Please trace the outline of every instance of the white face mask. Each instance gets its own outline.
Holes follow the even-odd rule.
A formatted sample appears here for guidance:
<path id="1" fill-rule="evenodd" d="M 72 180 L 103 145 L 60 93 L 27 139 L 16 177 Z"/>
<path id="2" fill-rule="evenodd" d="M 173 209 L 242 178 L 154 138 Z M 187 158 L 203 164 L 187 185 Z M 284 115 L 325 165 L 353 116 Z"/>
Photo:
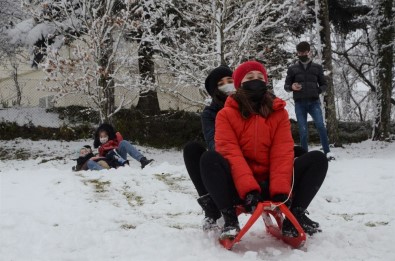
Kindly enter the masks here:
<path id="1" fill-rule="evenodd" d="M 101 137 L 100 140 L 101 144 L 103 144 L 107 142 L 108 141 L 108 137 L 107 136 L 105 137 Z"/>
<path id="2" fill-rule="evenodd" d="M 236 92 L 236 90 L 233 83 L 229 83 L 227 84 L 226 84 L 222 86 L 218 87 L 218 90 L 224 93 L 229 96 L 230 95 Z"/>

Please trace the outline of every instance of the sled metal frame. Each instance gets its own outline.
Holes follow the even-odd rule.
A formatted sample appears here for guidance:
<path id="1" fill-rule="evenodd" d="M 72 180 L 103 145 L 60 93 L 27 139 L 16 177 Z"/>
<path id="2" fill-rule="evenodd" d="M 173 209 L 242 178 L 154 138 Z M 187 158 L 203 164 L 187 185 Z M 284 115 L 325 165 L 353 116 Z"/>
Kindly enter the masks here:
<path id="1" fill-rule="evenodd" d="M 253 212 L 251 216 L 235 238 L 231 239 L 219 239 L 220 244 L 227 249 L 231 250 L 234 245 L 239 242 L 242 238 L 256 221 L 261 216 L 265 224 L 266 230 L 269 233 L 273 236 L 283 241 L 294 248 L 300 248 L 305 244 L 306 240 L 306 235 L 304 231 L 294 216 L 288 208 L 284 204 L 278 205 L 270 201 L 259 202 L 254 212 Z M 283 222 L 286 217 L 292 223 L 298 232 L 298 237 L 287 237 L 283 236 L 281 231 Z M 240 206 L 236 206 L 236 211 L 237 215 L 239 215 L 246 212 L 243 206 L 239 205 Z M 277 222 L 273 223 L 273 218 Z"/>

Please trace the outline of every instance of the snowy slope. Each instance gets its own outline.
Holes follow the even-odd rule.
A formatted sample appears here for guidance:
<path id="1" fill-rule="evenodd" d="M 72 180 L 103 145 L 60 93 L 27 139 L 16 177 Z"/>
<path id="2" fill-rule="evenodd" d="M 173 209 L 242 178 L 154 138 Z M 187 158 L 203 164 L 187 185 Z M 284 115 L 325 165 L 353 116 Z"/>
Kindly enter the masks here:
<path id="1" fill-rule="evenodd" d="M 338 157 L 337 161 L 331 162 L 326 181 L 309 209 L 311 218 L 320 222 L 324 232 L 309 238 L 303 249 L 294 250 L 263 232 L 263 224 L 259 220 L 232 252 L 225 250 L 216 242 L 216 235 L 202 233 L 200 226 L 203 214 L 196 202 L 196 193 L 187 175 L 181 152 L 173 150 L 160 150 L 138 147 L 147 156 L 156 160 L 154 164 L 141 170 L 138 162 L 131 160 L 131 166 L 113 170 L 78 172 L 71 172 L 73 151 L 87 142 L 66 142 L 17 140 L 0 143 L 0 148 L 11 153 L 24 148 L 35 157 L 23 161 L 12 159 L 0 161 L 0 260 L 200 260 L 395 260 L 395 253 L 392 240 L 395 234 L 395 164 L 395 144 L 367 142 L 350 145 L 343 149 L 333 149 Z M 245 222 L 247 216 L 242 216 L 240 221 Z"/>

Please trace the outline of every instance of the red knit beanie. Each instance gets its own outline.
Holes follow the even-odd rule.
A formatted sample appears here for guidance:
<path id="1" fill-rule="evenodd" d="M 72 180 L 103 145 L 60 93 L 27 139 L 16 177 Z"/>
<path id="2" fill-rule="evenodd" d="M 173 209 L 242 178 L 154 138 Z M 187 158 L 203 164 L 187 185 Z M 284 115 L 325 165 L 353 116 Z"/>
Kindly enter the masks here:
<path id="1" fill-rule="evenodd" d="M 265 82 L 268 83 L 268 78 L 267 74 L 266 69 L 262 64 L 256 61 L 248 61 L 239 65 L 233 73 L 233 75 L 234 85 L 237 90 L 241 85 L 241 82 L 243 78 L 244 78 L 246 74 L 252 71 L 259 71 L 263 74 Z"/>

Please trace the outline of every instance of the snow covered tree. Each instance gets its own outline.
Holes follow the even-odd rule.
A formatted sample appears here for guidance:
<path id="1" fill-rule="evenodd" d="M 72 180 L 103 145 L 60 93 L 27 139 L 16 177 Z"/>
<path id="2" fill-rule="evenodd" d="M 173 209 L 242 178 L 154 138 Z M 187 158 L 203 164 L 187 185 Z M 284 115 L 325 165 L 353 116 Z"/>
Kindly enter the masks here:
<path id="1" fill-rule="evenodd" d="M 330 141 L 335 144 L 335 145 L 339 143 L 338 124 L 336 115 L 335 98 L 333 79 L 332 51 L 331 40 L 331 32 L 329 20 L 329 15 L 328 0 L 316 0 L 316 6 L 318 29 L 320 43 L 318 46 L 323 48 L 318 48 L 321 55 L 323 67 L 325 72 L 326 79 L 327 85 L 327 89 L 324 97 L 326 124 Z"/>
<path id="2" fill-rule="evenodd" d="M 264 52 L 266 58 L 265 64 L 269 66 L 269 71 L 277 69 L 276 59 L 281 56 L 282 50 L 278 47 L 284 39 L 284 28 L 287 18 L 291 17 L 295 9 L 293 1 L 274 1 L 226 0 L 202 1 L 193 0 L 181 1 L 164 0 L 159 2 L 147 1 L 147 8 L 150 12 L 150 18 L 146 20 L 144 26 L 151 37 L 154 49 L 165 63 L 165 70 L 170 71 L 176 79 L 175 84 L 201 87 L 209 71 L 220 64 L 226 64 L 232 68 L 247 58 L 255 57 L 258 52 Z M 276 52 L 281 55 L 271 55 Z M 158 28 L 158 24 L 163 25 Z"/>
<path id="3" fill-rule="evenodd" d="M 136 69 L 132 69 L 137 58 L 137 46 L 129 48 L 124 38 L 126 32 L 136 30 L 136 23 L 131 18 L 137 7 L 134 1 L 108 0 L 80 0 L 70 1 L 55 0 L 51 1 L 38 1 L 26 4 L 34 15 L 33 27 L 41 29 L 35 43 L 37 50 L 37 40 L 43 39 L 44 46 L 36 51 L 36 55 L 41 53 L 46 56 L 42 65 L 48 76 L 47 80 L 58 83 L 55 87 L 47 87 L 51 90 L 57 92 L 59 97 L 70 94 L 83 94 L 89 96 L 93 107 L 100 112 L 101 121 L 109 121 L 113 114 L 120 110 L 127 102 L 125 96 L 120 92 L 120 103 L 115 107 L 115 88 L 128 90 L 141 87 Z M 67 45 L 70 49 L 70 54 L 66 55 L 59 50 L 61 45 Z"/>
<path id="4" fill-rule="evenodd" d="M 0 0 L 0 62 L 4 67 L 9 72 L 14 84 L 15 92 L 15 99 L 12 101 L 13 105 L 21 106 L 22 90 L 21 85 L 18 78 L 18 71 L 21 64 L 26 58 L 23 54 L 21 43 L 17 42 L 13 43 L 9 34 L 8 33 L 8 29 L 12 27 L 17 23 L 21 21 L 26 18 L 26 14 L 22 10 L 19 3 L 11 0 Z"/>
<path id="5" fill-rule="evenodd" d="M 12 27 L 14 24 L 19 22 L 25 19 L 26 18 L 26 14 L 22 9 L 19 1 L 9 0 L 0 0 L 0 30 L 8 27 Z"/>
<path id="6" fill-rule="evenodd" d="M 15 93 L 15 99 L 12 100 L 12 104 L 16 106 L 20 106 L 22 99 L 22 88 L 21 84 L 19 80 L 19 70 L 20 66 L 23 62 L 27 60 L 27 57 L 25 57 L 21 46 L 16 44 L 10 44 L 8 37 L 0 37 L 0 62 L 3 66 L 9 73 L 14 85 Z"/>
<path id="7" fill-rule="evenodd" d="M 393 0 L 379 0 L 374 2 L 374 7 L 373 12 L 375 17 L 373 25 L 375 29 L 375 34 L 377 58 L 376 62 L 377 64 L 377 94 L 378 108 L 375 121 L 373 139 L 376 140 L 388 140 L 390 136 L 391 97 L 394 86 L 394 73 L 395 29 L 394 15 L 395 5 Z"/>
<path id="8" fill-rule="evenodd" d="M 353 73 L 349 74 L 343 83 L 345 83 L 352 78 L 355 73 L 358 77 L 360 82 L 367 86 L 370 90 L 367 94 L 358 101 L 353 98 L 355 104 L 357 104 L 361 120 L 365 118 L 361 114 L 362 108 L 358 107 L 360 103 L 371 99 L 374 101 L 370 108 L 375 111 L 375 115 L 370 115 L 370 119 L 374 121 L 374 130 L 373 139 L 387 139 L 389 135 L 389 129 L 391 110 L 391 103 L 395 105 L 395 100 L 390 96 L 393 89 L 394 51 L 394 24 L 390 17 L 394 16 L 390 7 L 394 5 L 392 1 L 381 2 L 373 1 L 367 1 L 365 6 L 360 6 L 352 9 L 360 16 L 349 21 L 357 21 L 357 24 L 345 21 L 343 25 L 338 21 L 334 29 L 344 37 L 338 37 L 337 43 L 344 47 L 333 51 L 339 56 L 339 61 L 342 67 L 348 67 L 352 69 Z"/>
<path id="9" fill-rule="evenodd" d="M 336 96 L 335 98 L 338 102 L 337 107 L 339 120 L 344 120 L 351 121 L 355 115 L 362 121 L 366 120 L 361 110 L 366 110 L 370 106 L 364 106 L 367 108 L 361 108 L 361 102 L 364 100 L 368 100 L 366 95 L 358 100 L 358 94 L 353 92 L 359 82 L 358 75 L 348 65 L 344 57 L 336 54 L 344 52 L 348 46 L 358 39 L 360 35 L 360 31 L 367 28 L 366 14 L 372 9 L 356 0 L 348 1 L 338 0 L 328 1 L 329 13 L 329 18 L 332 26 L 332 52 L 336 53 L 332 56 L 334 60 L 333 72 L 334 88 Z M 360 59 L 363 59 L 363 55 Z"/>
<path id="10" fill-rule="evenodd" d="M 151 0 L 140 0 L 135 2 L 139 8 L 134 14 L 133 20 L 138 24 L 137 29 L 128 33 L 127 38 L 131 42 L 136 42 L 139 44 L 138 53 L 138 67 L 140 75 L 140 79 L 146 88 L 140 89 L 139 98 L 136 108 L 138 110 L 146 115 L 156 115 L 160 113 L 160 109 L 157 90 L 158 87 L 155 83 L 155 75 L 154 52 L 153 45 L 147 34 L 146 20 L 149 20 L 151 16 L 151 11 L 149 8 Z M 163 26 L 158 23 L 153 25 L 157 28 Z"/>

